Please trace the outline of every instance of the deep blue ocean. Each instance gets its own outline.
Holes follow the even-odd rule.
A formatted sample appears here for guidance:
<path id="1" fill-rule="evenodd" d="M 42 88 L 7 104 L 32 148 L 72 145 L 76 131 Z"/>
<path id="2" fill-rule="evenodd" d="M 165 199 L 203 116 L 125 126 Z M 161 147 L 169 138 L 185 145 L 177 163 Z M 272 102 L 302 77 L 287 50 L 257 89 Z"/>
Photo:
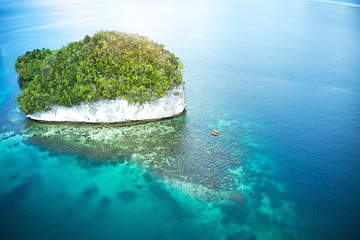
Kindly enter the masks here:
<path id="1" fill-rule="evenodd" d="M 153 1 L 137 0 L 78 0 L 49 1 L 43 0 L 0 0 L 0 237 L 7 240 L 38 239 L 180 239 L 232 240 L 297 239 L 360 240 L 360 2 L 356 0 L 343 2 L 320 0 L 189 0 L 179 1 L 157 0 Z M 19 92 L 18 76 L 14 69 L 16 58 L 36 48 L 57 49 L 71 42 L 83 39 L 86 34 L 91 35 L 100 30 L 117 30 L 147 36 L 178 56 L 185 66 L 183 74 L 188 101 L 186 111 L 177 118 L 131 126 L 105 125 L 37 123 L 25 117 L 14 100 Z M 221 132 L 217 138 L 210 134 L 213 128 Z"/>

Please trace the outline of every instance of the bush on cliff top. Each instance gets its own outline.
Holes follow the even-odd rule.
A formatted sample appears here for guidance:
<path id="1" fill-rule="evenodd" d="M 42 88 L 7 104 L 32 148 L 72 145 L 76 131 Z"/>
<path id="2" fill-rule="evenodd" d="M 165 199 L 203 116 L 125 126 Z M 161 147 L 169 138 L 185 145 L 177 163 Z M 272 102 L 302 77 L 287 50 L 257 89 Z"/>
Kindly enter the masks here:
<path id="1" fill-rule="evenodd" d="M 20 106 L 21 111 L 27 114 L 50 109 L 57 104 L 69 107 L 85 102 L 93 102 L 104 99 L 112 100 L 120 96 L 129 101 L 129 104 L 150 102 L 162 97 L 166 94 L 169 89 L 182 83 L 182 77 L 181 72 L 183 65 L 175 55 L 164 49 L 164 45 L 158 44 L 142 36 L 114 31 L 100 31 L 91 37 L 87 35 L 83 40 L 71 43 L 66 46 L 54 51 L 47 49 L 37 49 L 17 58 L 15 68 L 20 77 L 19 82 L 22 89 L 16 99 Z"/>

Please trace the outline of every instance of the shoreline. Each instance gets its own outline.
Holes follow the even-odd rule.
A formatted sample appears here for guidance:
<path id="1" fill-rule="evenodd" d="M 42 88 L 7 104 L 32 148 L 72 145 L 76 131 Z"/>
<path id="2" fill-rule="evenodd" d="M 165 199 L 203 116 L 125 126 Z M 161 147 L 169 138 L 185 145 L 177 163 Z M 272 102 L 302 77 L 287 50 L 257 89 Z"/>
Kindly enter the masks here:
<path id="1" fill-rule="evenodd" d="M 54 106 L 51 110 L 38 112 L 33 113 L 25 116 L 33 120 L 41 122 L 63 122 L 86 123 L 102 124 L 121 123 L 145 122 L 158 120 L 166 118 L 176 117 L 182 114 L 186 106 L 186 97 L 183 84 L 181 84 L 167 91 L 165 96 L 154 102 L 149 103 L 129 105 L 127 100 L 121 99 L 121 97 L 114 100 L 102 100 L 92 103 L 82 103 L 79 105 L 71 107 L 59 106 Z"/>

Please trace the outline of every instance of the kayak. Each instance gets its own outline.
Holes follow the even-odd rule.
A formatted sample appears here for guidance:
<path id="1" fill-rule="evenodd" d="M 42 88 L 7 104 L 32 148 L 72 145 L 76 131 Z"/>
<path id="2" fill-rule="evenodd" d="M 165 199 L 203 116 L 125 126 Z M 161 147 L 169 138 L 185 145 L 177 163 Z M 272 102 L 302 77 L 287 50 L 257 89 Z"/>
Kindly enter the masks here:
<path id="1" fill-rule="evenodd" d="M 211 132 L 213 135 L 218 136 L 218 133 L 214 132 Z"/>

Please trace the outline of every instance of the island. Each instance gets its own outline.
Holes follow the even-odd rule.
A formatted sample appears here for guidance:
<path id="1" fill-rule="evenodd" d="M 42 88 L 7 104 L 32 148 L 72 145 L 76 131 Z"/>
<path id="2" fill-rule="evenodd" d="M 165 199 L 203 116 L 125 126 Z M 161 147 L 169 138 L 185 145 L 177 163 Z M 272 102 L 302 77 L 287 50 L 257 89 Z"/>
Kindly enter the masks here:
<path id="1" fill-rule="evenodd" d="M 182 75 L 183 65 L 178 57 L 164 48 L 164 46 L 137 34 L 133 34 L 115 31 L 99 31 L 91 37 L 86 35 L 82 41 L 72 42 L 57 50 L 41 49 L 36 49 L 21 56 L 15 61 L 15 69 L 19 75 L 20 91 L 16 99 L 22 112 L 29 118 L 42 121 L 67 122 L 109 123 L 156 120 L 180 115 L 186 107 L 186 97 Z"/>

